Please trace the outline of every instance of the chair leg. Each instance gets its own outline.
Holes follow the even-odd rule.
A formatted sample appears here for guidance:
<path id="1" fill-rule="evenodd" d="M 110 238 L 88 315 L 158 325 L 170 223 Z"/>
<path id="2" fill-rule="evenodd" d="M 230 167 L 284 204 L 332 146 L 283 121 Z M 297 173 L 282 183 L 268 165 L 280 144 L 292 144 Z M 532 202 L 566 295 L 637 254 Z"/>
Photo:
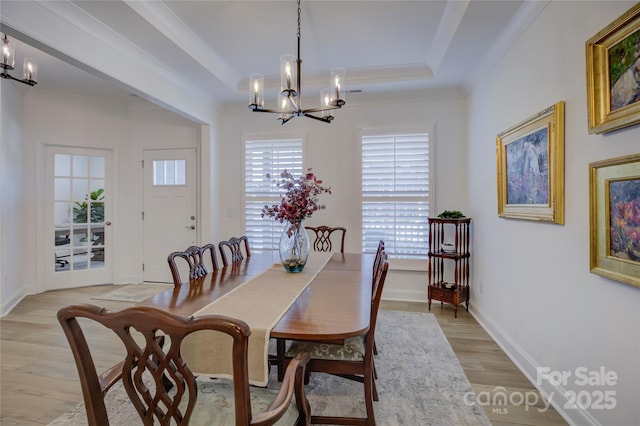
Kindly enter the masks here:
<path id="1" fill-rule="evenodd" d="M 377 390 L 376 381 L 375 379 L 372 379 L 373 397 L 374 402 L 375 401 L 379 401 L 378 394 Z"/>
<path id="2" fill-rule="evenodd" d="M 377 393 L 374 380 L 372 374 L 365 374 L 364 383 L 365 402 L 367 417 L 367 425 L 375 425 L 375 416 L 374 412 L 373 401 L 378 401 Z"/>
<path id="3" fill-rule="evenodd" d="M 373 364 L 373 376 L 376 381 L 378 379 L 377 370 L 375 366 L 375 362 L 376 361 L 372 360 Z"/>
<path id="4" fill-rule="evenodd" d="M 287 364 L 285 360 L 286 341 L 283 339 L 276 339 L 276 357 L 277 373 L 278 381 L 282 381 L 284 377 L 284 372 Z"/>

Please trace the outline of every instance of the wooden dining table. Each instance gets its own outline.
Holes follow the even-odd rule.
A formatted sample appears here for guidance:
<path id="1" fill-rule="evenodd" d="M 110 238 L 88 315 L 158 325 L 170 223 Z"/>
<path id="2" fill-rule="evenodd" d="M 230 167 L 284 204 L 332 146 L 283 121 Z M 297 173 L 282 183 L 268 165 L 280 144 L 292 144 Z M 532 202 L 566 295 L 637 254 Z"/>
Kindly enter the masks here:
<path id="1" fill-rule="evenodd" d="M 277 361 L 279 378 L 284 370 L 284 345 L 286 340 L 295 340 L 340 342 L 347 338 L 365 334 L 369 330 L 370 308 L 371 303 L 373 256 L 354 253 L 324 254 L 327 260 L 276 323 L 270 331 L 270 337 L 278 340 Z M 139 305 L 151 306 L 185 316 L 194 315 L 250 282 L 255 285 L 260 283 L 266 271 L 281 270 L 275 266 L 279 261 L 277 252 L 255 252 L 243 261 L 211 272 L 205 277 L 187 282 L 142 301 Z M 283 280 L 290 273 L 281 268 Z M 311 256 L 320 256 L 313 252 Z M 239 314 L 238 319 L 244 319 Z"/>

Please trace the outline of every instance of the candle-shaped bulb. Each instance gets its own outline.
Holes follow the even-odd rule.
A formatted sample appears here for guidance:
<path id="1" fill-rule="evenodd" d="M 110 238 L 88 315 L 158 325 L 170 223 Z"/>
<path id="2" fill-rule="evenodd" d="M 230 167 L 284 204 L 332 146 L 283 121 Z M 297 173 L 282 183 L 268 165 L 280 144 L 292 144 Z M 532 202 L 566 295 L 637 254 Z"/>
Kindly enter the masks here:
<path id="1" fill-rule="evenodd" d="M 9 40 L 5 34 L 2 40 L 2 68 L 9 69 L 13 69 L 15 61 L 15 47 Z"/>
<path id="2" fill-rule="evenodd" d="M 25 58 L 23 68 L 23 79 L 31 82 L 35 82 L 37 78 L 37 62 L 32 58 Z"/>
<path id="3" fill-rule="evenodd" d="M 263 95 L 264 79 L 263 75 L 259 74 L 250 74 L 250 80 L 249 84 L 250 90 L 250 105 L 254 105 L 259 107 L 263 107 Z"/>
<path id="4" fill-rule="evenodd" d="M 258 103 L 258 93 L 259 87 L 257 79 L 254 83 L 254 101 L 253 103 L 257 105 Z"/>
<path id="5" fill-rule="evenodd" d="M 280 89 L 282 91 L 292 92 L 298 89 L 296 88 L 297 80 L 297 73 L 295 65 L 295 57 L 289 54 L 281 55 L 280 62 L 280 80 L 281 84 Z"/>
<path id="6" fill-rule="evenodd" d="M 342 68 L 335 68 L 331 70 L 331 83 L 335 97 L 336 98 L 331 100 L 333 104 L 340 107 L 340 106 L 344 105 L 344 90 L 343 86 L 345 82 L 345 70 Z"/>
<path id="7" fill-rule="evenodd" d="M 285 69 L 286 73 L 286 77 L 287 89 L 291 89 L 291 67 L 289 63 L 287 63 Z"/>
<path id="8" fill-rule="evenodd" d="M 328 110 L 324 110 L 324 108 L 329 108 L 331 104 L 331 100 L 330 89 L 328 88 L 323 88 L 325 89 L 321 89 L 320 94 L 321 104 L 321 108 L 323 108 L 322 115 L 324 117 L 328 116 Z"/>

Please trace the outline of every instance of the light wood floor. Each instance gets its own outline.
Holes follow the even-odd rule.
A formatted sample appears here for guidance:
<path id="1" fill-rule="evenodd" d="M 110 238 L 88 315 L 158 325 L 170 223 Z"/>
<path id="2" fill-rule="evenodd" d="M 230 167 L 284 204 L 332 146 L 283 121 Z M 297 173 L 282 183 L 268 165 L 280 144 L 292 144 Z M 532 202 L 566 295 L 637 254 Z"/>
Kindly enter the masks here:
<path id="1" fill-rule="evenodd" d="M 129 303 L 89 299 L 93 296 L 103 294 L 111 290 L 114 286 L 95 286 L 78 289 L 53 291 L 27 297 L 9 314 L 0 320 L 1 339 L 0 344 L 1 367 L 0 386 L 0 422 L 3 426 L 18 425 L 45 425 L 76 405 L 82 398 L 74 363 L 66 341 L 56 318 L 56 312 L 62 306 L 73 303 L 90 303 L 102 305 L 110 309 L 118 309 L 131 305 Z M 497 387 L 504 387 L 507 395 L 534 391 L 536 390 L 464 308 L 459 312 L 457 320 L 453 316 L 453 308 L 447 305 L 443 308 L 437 303 L 432 306 L 432 311 L 437 317 L 475 392 L 495 392 Z M 551 406 L 547 412 L 540 412 L 537 407 L 527 407 L 523 405 L 489 405 L 482 407 L 494 425 L 563 425 L 567 424 Z M 118 347 L 115 336 L 96 327 L 92 338 L 97 346 L 103 348 L 96 358 L 97 369 L 105 369 L 117 362 L 118 354 L 108 349 Z M 382 309 L 427 311 L 426 304 L 418 303 L 383 302 Z"/>

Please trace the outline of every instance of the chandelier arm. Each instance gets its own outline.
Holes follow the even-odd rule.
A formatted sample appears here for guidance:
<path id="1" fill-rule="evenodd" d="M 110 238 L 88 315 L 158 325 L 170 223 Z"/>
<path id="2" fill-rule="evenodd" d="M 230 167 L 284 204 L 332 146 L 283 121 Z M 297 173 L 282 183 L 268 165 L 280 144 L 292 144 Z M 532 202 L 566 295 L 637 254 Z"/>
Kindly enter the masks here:
<path id="1" fill-rule="evenodd" d="M 341 108 L 341 106 L 333 105 L 326 107 L 309 108 L 302 110 L 302 113 L 312 113 L 328 111 L 339 109 Z"/>
<path id="2" fill-rule="evenodd" d="M 303 113 L 304 116 L 310 118 L 327 123 L 329 123 L 335 118 L 331 115 L 325 117 L 321 117 L 315 116 L 305 112 L 306 113 Z"/>
<path id="3" fill-rule="evenodd" d="M 38 83 L 36 81 L 32 80 L 20 79 L 15 77 L 5 72 L 1 72 L 0 77 L 1 77 L 5 79 L 9 79 L 20 82 L 26 84 L 30 86 L 34 86 Z"/>
<path id="4" fill-rule="evenodd" d="M 281 125 L 283 125 L 285 124 L 292 119 L 296 115 L 291 115 L 287 117 L 278 117 L 279 120 L 281 120 Z"/>
<path id="5" fill-rule="evenodd" d="M 264 109 L 258 106 L 253 105 L 249 105 L 249 108 L 254 112 L 274 113 L 281 113 L 283 112 L 278 110 L 272 109 Z"/>

